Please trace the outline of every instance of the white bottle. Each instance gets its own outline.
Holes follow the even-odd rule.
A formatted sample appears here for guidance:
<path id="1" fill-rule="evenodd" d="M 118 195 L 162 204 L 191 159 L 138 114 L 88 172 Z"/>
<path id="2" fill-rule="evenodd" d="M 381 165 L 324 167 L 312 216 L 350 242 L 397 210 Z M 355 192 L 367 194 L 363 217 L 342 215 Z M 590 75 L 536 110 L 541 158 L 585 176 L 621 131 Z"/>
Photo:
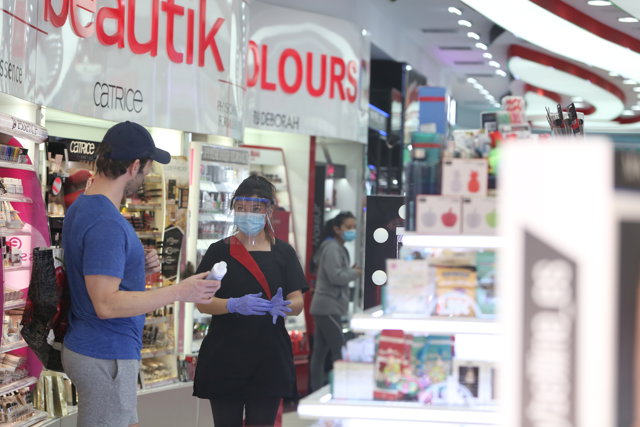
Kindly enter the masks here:
<path id="1" fill-rule="evenodd" d="M 206 280 L 222 280 L 227 271 L 227 264 L 225 261 L 221 261 L 214 264 L 209 274 L 207 275 Z"/>

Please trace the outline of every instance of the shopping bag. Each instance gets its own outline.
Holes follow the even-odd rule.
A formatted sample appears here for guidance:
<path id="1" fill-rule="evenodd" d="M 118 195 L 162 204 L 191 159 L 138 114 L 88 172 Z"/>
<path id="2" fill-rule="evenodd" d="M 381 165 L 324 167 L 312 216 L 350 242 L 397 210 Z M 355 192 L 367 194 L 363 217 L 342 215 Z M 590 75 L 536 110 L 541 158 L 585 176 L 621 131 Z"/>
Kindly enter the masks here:
<path id="1" fill-rule="evenodd" d="M 27 300 L 21 323 L 22 327 L 21 334 L 46 369 L 62 372 L 61 354 L 63 338 L 67 328 L 67 319 L 70 303 L 69 293 L 63 261 L 63 250 L 59 248 L 34 248 L 33 253 L 33 260 L 32 273 L 28 291 Z"/>

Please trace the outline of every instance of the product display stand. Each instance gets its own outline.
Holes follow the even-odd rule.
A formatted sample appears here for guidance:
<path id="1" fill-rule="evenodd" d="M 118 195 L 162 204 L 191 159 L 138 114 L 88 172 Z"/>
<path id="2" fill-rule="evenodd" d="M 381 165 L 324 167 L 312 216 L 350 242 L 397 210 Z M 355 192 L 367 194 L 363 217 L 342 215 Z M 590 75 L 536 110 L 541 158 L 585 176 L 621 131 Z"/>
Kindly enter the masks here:
<path id="1" fill-rule="evenodd" d="M 30 426 L 48 417 L 46 413 L 34 409 L 30 390 L 37 381 L 42 366 L 20 335 L 20 323 L 30 281 L 32 262 L 30 256 L 34 247 L 46 247 L 50 245 L 45 206 L 37 173 L 39 161 L 38 156 L 38 145 L 44 142 L 48 135 L 44 128 L 11 116 L 0 114 L 0 183 L 0 204 L 2 208 L 0 215 L 0 238 L 2 242 L 2 264 L 0 268 L 0 280 L 2 287 L 0 302 L 3 308 L 3 325 L 0 340 L 0 359 L 3 366 L 0 372 L 0 424 L 10 426 Z"/>
<path id="2" fill-rule="evenodd" d="M 233 217 L 230 204 L 235 190 L 242 181 L 249 176 L 249 149 L 210 145 L 192 141 L 191 158 L 191 170 L 190 185 L 193 190 L 189 202 L 189 215 L 187 259 L 196 269 L 210 245 L 231 234 L 233 230 Z M 184 321 L 181 340 L 181 354 L 196 354 L 212 320 L 210 315 L 200 313 L 192 303 L 184 303 Z"/>
<path id="3" fill-rule="evenodd" d="M 417 422 L 432 426 L 494 426 L 500 423 L 500 415 L 496 404 L 477 404 L 462 406 L 450 406 L 426 405 L 416 402 L 368 400 L 333 399 L 329 385 L 301 400 L 298 406 L 298 413 L 303 417 L 314 418 L 360 420 L 382 420 L 390 423 Z M 351 320 L 351 327 L 354 331 L 367 333 L 378 332 L 384 329 L 399 329 L 409 333 L 418 334 L 451 335 L 455 336 L 455 359 L 495 361 L 499 359 L 502 342 L 502 326 L 497 320 L 473 318 L 433 317 L 427 315 L 394 313 L 385 314 L 381 307 L 377 306 L 353 316 Z M 401 237 L 402 245 L 418 248 L 486 249 L 498 249 L 501 244 L 500 238 L 495 236 L 469 236 L 461 235 L 443 236 L 408 233 Z"/>

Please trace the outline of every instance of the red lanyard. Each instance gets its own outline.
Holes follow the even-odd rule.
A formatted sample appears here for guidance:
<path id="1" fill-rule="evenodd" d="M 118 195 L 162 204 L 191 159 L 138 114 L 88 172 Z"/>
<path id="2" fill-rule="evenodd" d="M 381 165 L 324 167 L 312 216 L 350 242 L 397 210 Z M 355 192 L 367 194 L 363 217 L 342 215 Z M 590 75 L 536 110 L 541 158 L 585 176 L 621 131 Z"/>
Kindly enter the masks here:
<path id="1" fill-rule="evenodd" d="M 267 281 L 262 271 L 253 258 L 249 253 L 241 242 L 234 236 L 230 236 L 230 255 L 246 268 L 254 277 L 258 281 L 270 301 L 272 297 L 271 291 Z"/>

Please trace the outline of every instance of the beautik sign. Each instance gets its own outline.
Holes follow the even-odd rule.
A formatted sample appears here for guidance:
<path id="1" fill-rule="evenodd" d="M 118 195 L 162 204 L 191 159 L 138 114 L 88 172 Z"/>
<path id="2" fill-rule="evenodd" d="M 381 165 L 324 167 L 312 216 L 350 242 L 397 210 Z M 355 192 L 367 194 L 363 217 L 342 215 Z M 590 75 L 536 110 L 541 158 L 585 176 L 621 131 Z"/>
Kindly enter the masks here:
<path id="1" fill-rule="evenodd" d="M 194 64 L 194 55 L 197 55 L 197 64 L 201 67 L 205 66 L 205 55 L 209 51 L 212 56 L 218 71 L 224 71 L 225 67 L 216 42 L 216 36 L 226 19 L 220 16 L 212 22 L 207 22 L 207 0 L 200 0 L 197 11 L 179 4 L 174 0 L 151 0 L 151 18 L 150 27 L 146 28 L 145 40 L 141 41 L 136 31 L 136 0 L 117 0 L 115 7 L 97 7 L 97 0 L 44 0 L 44 20 L 51 23 L 54 27 L 63 27 L 69 19 L 74 33 L 81 38 L 96 37 L 100 44 L 107 46 L 114 45 L 121 49 L 127 47 L 135 54 L 157 56 L 160 43 L 162 43 L 167 56 L 172 62 Z M 177 50 L 175 43 L 175 32 L 183 32 L 186 39 L 186 47 L 184 51 Z M 82 23 L 80 17 L 82 11 L 92 14 L 95 18 L 88 23 Z M 165 25 L 166 37 L 160 42 L 158 29 L 161 20 Z M 110 31 L 105 28 L 109 24 L 115 25 L 116 31 Z M 58 7 L 53 7 L 56 2 Z"/>
<path id="2" fill-rule="evenodd" d="M 69 112 L 113 121 L 134 120 L 144 125 L 231 137 L 241 140 L 246 56 L 244 47 L 238 44 L 247 40 L 247 3 L 242 0 L 27 0 L 37 12 L 38 50 L 36 89 L 36 103 Z M 18 4 L 25 0 L 8 0 Z"/>

